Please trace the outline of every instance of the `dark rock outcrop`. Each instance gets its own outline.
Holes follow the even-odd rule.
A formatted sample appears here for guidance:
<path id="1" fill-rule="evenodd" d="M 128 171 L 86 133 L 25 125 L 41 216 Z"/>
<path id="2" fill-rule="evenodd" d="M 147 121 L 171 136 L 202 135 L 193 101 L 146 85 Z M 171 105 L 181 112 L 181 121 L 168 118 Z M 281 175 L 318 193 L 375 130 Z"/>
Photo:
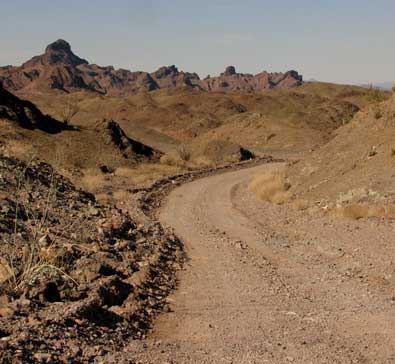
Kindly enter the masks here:
<path id="1" fill-rule="evenodd" d="M 49 133 L 56 133 L 67 128 L 64 124 L 46 115 L 43 115 L 39 109 L 35 105 L 28 101 L 22 100 L 12 94 L 8 91 L 4 89 L 0 82 L 0 119 L 5 119 L 13 121 L 23 128 L 34 129 L 39 129 Z"/>
<path id="2" fill-rule="evenodd" d="M 149 160 L 157 160 L 161 157 L 162 153 L 146 145 L 139 142 L 128 137 L 118 123 L 113 120 L 108 120 L 104 119 L 96 124 L 96 131 L 100 133 L 104 134 L 105 139 L 107 144 L 113 144 L 122 154 L 125 158 L 134 160 L 138 161 Z"/>

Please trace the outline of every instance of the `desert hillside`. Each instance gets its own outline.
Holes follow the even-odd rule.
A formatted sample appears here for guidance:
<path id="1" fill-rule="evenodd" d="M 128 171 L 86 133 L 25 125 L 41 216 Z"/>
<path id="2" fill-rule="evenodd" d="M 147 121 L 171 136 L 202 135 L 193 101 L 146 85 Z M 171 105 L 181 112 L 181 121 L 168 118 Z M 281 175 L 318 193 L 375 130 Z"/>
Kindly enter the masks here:
<path id="1" fill-rule="evenodd" d="M 210 140 L 226 140 L 237 144 L 256 153 L 264 153 L 279 149 L 294 150 L 309 150 L 331 139 L 332 131 L 351 120 L 355 113 L 369 104 L 377 98 L 387 98 L 386 94 L 359 87 L 321 83 L 308 83 L 291 89 L 273 89 L 263 93 L 217 92 L 205 92 L 187 89 L 175 89 L 161 90 L 122 97 L 116 96 L 105 96 L 82 92 L 67 95 L 52 93 L 42 95 L 19 91 L 17 94 L 34 102 L 42 110 L 56 118 L 61 118 L 64 105 L 71 102 L 78 106 L 79 112 L 73 119 L 73 124 L 84 126 L 94 125 L 96 121 L 104 117 L 116 120 L 129 136 L 165 153 L 174 153 L 180 143 L 190 144 L 194 155 L 202 142 Z"/>
<path id="2" fill-rule="evenodd" d="M 300 198 L 312 201 L 321 201 L 322 206 L 350 206 L 364 203 L 384 207 L 395 202 L 394 178 L 395 152 L 394 138 L 395 134 L 395 98 L 393 97 L 385 102 L 376 104 L 363 111 L 359 112 L 349 124 L 338 129 L 334 139 L 309 155 L 304 159 L 290 167 L 288 174 L 292 186 L 290 191 Z"/>

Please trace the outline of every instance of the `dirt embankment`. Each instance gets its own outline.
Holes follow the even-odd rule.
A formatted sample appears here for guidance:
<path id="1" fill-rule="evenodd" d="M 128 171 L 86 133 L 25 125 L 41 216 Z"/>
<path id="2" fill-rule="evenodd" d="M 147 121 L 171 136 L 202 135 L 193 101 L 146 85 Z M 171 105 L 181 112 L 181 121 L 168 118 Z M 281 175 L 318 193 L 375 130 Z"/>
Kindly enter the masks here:
<path id="1" fill-rule="evenodd" d="M 387 101 L 375 104 L 366 110 L 358 113 L 349 125 L 339 128 L 336 132 L 336 137 L 331 141 L 288 169 L 287 173 L 292 186 L 290 192 L 298 198 L 316 202 L 319 201 L 322 206 L 335 207 L 352 207 L 358 215 L 358 203 L 361 210 L 361 217 L 372 215 L 395 216 L 393 207 L 395 200 L 395 190 L 393 185 L 395 160 L 395 98 L 393 97 Z"/>

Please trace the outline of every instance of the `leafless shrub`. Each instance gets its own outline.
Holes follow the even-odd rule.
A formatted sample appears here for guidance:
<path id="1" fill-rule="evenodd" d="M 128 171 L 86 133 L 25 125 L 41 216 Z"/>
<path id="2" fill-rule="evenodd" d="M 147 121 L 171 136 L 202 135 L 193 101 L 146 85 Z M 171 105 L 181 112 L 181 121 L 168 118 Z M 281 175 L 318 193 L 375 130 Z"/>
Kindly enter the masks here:
<path id="1" fill-rule="evenodd" d="M 188 162 L 191 158 L 191 154 L 187 149 L 184 144 L 182 144 L 177 148 L 177 152 L 182 161 Z"/>
<path id="2" fill-rule="evenodd" d="M 66 101 L 66 102 L 63 106 L 63 107 L 60 111 L 60 115 L 61 119 L 65 125 L 69 125 L 74 117 L 79 113 L 80 109 L 77 99 L 69 96 Z"/>

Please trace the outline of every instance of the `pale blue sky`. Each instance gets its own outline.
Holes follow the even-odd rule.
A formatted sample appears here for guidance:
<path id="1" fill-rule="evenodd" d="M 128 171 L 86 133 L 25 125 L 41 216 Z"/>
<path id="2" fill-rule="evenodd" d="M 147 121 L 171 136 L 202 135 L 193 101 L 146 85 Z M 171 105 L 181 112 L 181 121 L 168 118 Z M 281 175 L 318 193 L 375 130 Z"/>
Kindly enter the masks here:
<path id="1" fill-rule="evenodd" d="M 34 55 L 41 54 L 47 44 L 59 38 L 69 41 L 75 53 L 93 63 L 137 70 L 152 71 L 163 65 L 176 64 L 181 70 L 198 72 L 201 77 L 218 74 L 228 65 L 235 65 L 238 71 L 256 73 L 262 70 L 277 71 L 296 69 L 308 78 L 345 83 L 357 83 L 395 80 L 395 0 L 277 0 L 273 1 L 257 0 L 97 0 L 91 1 L 85 0 L 0 0 L 0 65 L 19 64 Z"/>

